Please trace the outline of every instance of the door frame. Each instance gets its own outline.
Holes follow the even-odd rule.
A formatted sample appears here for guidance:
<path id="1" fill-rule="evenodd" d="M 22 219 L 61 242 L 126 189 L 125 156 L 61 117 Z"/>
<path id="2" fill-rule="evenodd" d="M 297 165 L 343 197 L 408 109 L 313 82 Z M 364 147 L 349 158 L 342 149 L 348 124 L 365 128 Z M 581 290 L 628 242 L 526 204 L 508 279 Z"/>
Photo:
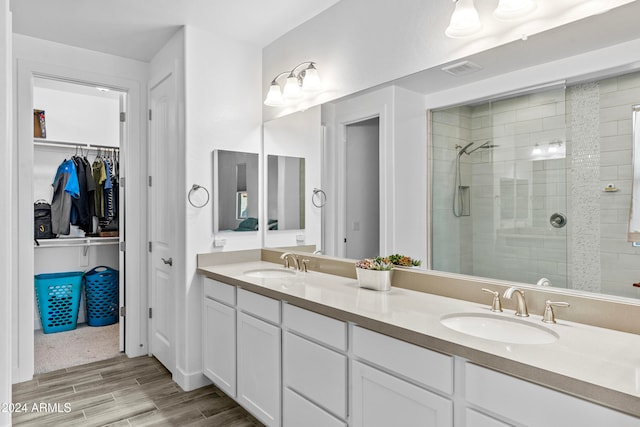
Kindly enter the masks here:
<path id="1" fill-rule="evenodd" d="M 15 310 L 12 317 L 12 345 L 14 352 L 12 371 L 12 383 L 29 381 L 34 375 L 34 319 L 35 311 L 33 278 L 34 270 L 33 223 L 33 81 L 35 77 L 57 79 L 109 87 L 127 93 L 127 120 L 125 144 L 120 150 L 124 161 L 121 167 L 121 177 L 125 177 L 126 187 L 125 196 L 127 235 L 125 282 L 140 286 L 127 286 L 125 290 L 125 300 L 127 304 L 127 321 L 125 333 L 125 349 L 128 357 L 135 357 L 146 353 L 146 327 L 140 314 L 146 304 L 146 273 L 144 252 L 145 228 L 140 226 L 143 216 L 139 206 L 143 190 L 137 184 L 136 173 L 138 173 L 142 153 L 146 153 L 146 144 L 141 135 L 139 115 L 135 113 L 140 111 L 140 83 L 133 80 L 50 64 L 18 59 L 17 64 L 16 134 L 14 150 L 18 166 L 14 174 L 17 185 L 12 189 L 18 193 L 14 196 L 17 201 L 14 241 L 17 257 L 12 275 L 18 280 L 13 280 L 12 306 Z"/>
<path id="2" fill-rule="evenodd" d="M 358 108 L 354 109 L 352 104 L 347 100 L 344 105 L 336 104 L 335 113 L 335 151 L 327 156 L 335 166 L 333 177 L 328 187 L 332 189 L 327 197 L 334 201 L 326 204 L 332 206 L 332 212 L 326 214 L 338 220 L 332 225 L 327 224 L 332 230 L 326 234 L 327 238 L 327 253 L 339 257 L 345 257 L 345 250 L 344 239 L 346 231 L 346 188 L 344 184 L 346 176 L 346 144 L 347 126 L 358 122 L 377 117 L 379 118 L 379 138 L 380 214 L 380 254 L 388 252 L 394 247 L 393 225 L 394 221 L 394 140 L 390 114 L 392 99 L 392 92 L 387 93 L 387 89 L 376 93 L 365 95 L 363 100 L 358 102 Z"/>

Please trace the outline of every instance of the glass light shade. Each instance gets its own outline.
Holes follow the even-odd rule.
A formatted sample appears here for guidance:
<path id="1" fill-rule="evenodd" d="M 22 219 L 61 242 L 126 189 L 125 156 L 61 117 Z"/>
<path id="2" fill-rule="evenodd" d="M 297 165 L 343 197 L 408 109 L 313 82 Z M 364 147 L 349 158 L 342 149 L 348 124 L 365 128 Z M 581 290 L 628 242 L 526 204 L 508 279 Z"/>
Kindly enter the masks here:
<path id="1" fill-rule="evenodd" d="M 493 13 L 496 19 L 504 21 L 516 20 L 522 18 L 535 10 L 537 5 L 535 0 L 500 0 L 498 6 Z"/>
<path id="2" fill-rule="evenodd" d="M 312 64 L 304 71 L 304 75 L 302 89 L 306 91 L 312 92 L 321 90 L 321 82 L 316 68 Z"/>
<path id="3" fill-rule="evenodd" d="M 302 97 L 301 89 L 296 76 L 291 75 L 287 78 L 285 86 L 283 90 L 283 99 L 298 99 Z"/>
<path id="4" fill-rule="evenodd" d="M 539 155 L 543 152 L 542 151 L 537 143 L 532 150 L 531 154 L 535 156 L 535 155 Z"/>
<path id="5" fill-rule="evenodd" d="M 478 13 L 474 5 L 473 0 L 457 0 L 456 2 L 455 9 L 451 17 L 450 23 L 445 32 L 448 37 L 455 38 L 461 38 L 473 35 L 481 30 L 482 28 Z"/>
<path id="6" fill-rule="evenodd" d="M 268 106 L 280 106 L 284 105 L 284 101 L 280 87 L 277 83 L 272 83 L 266 98 L 264 104 Z"/>

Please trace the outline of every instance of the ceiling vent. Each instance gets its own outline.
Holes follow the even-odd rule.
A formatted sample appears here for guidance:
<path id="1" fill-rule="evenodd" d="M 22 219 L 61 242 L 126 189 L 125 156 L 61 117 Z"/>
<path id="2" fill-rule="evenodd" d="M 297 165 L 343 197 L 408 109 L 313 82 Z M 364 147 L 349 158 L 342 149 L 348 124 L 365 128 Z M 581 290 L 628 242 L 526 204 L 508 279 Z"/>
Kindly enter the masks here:
<path id="1" fill-rule="evenodd" d="M 466 75 L 482 70 L 482 67 L 472 62 L 468 61 L 462 61 L 442 68 L 443 71 L 455 76 L 461 76 Z"/>

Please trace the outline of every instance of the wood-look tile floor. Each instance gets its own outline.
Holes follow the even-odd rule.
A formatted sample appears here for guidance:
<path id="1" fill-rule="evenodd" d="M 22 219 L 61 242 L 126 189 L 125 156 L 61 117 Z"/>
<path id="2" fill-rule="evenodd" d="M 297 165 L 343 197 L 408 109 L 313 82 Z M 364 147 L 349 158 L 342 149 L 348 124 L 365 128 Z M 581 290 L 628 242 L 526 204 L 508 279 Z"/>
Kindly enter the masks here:
<path id="1" fill-rule="evenodd" d="M 115 358 L 38 375 L 33 380 L 12 386 L 14 403 L 13 426 L 23 426 L 72 427 L 111 426 L 115 427 L 162 426 L 199 427 L 209 426 L 232 427 L 254 427 L 263 425 L 234 401 L 212 385 L 186 393 L 171 379 L 171 375 L 156 359 L 146 356 L 130 359 L 124 355 Z"/>

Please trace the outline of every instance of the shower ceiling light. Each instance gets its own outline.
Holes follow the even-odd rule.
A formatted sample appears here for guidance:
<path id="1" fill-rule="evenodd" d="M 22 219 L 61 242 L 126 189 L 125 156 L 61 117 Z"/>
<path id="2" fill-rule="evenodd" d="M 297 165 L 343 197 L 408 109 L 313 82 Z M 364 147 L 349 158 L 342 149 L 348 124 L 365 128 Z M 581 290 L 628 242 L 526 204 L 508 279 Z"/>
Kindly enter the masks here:
<path id="1" fill-rule="evenodd" d="M 462 38 L 471 36 L 479 32 L 483 28 L 477 11 L 472 0 L 452 0 L 455 4 L 455 8 L 450 19 L 450 23 L 445 32 L 448 37 L 455 38 Z M 499 0 L 498 5 L 493 14 L 495 18 L 501 21 L 509 21 L 523 18 L 533 12 L 537 7 L 536 0 Z"/>
<path id="2" fill-rule="evenodd" d="M 283 72 L 277 75 L 272 81 L 266 98 L 264 104 L 268 106 L 283 106 L 288 102 L 294 102 L 300 100 L 306 93 L 313 93 L 321 90 L 321 82 L 314 62 L 307 61 L 300 64 L 295 67 L 290 71 Z M 285 83 L 283 90 L 277 80 L 284 76 L 287 76 Z"/>

